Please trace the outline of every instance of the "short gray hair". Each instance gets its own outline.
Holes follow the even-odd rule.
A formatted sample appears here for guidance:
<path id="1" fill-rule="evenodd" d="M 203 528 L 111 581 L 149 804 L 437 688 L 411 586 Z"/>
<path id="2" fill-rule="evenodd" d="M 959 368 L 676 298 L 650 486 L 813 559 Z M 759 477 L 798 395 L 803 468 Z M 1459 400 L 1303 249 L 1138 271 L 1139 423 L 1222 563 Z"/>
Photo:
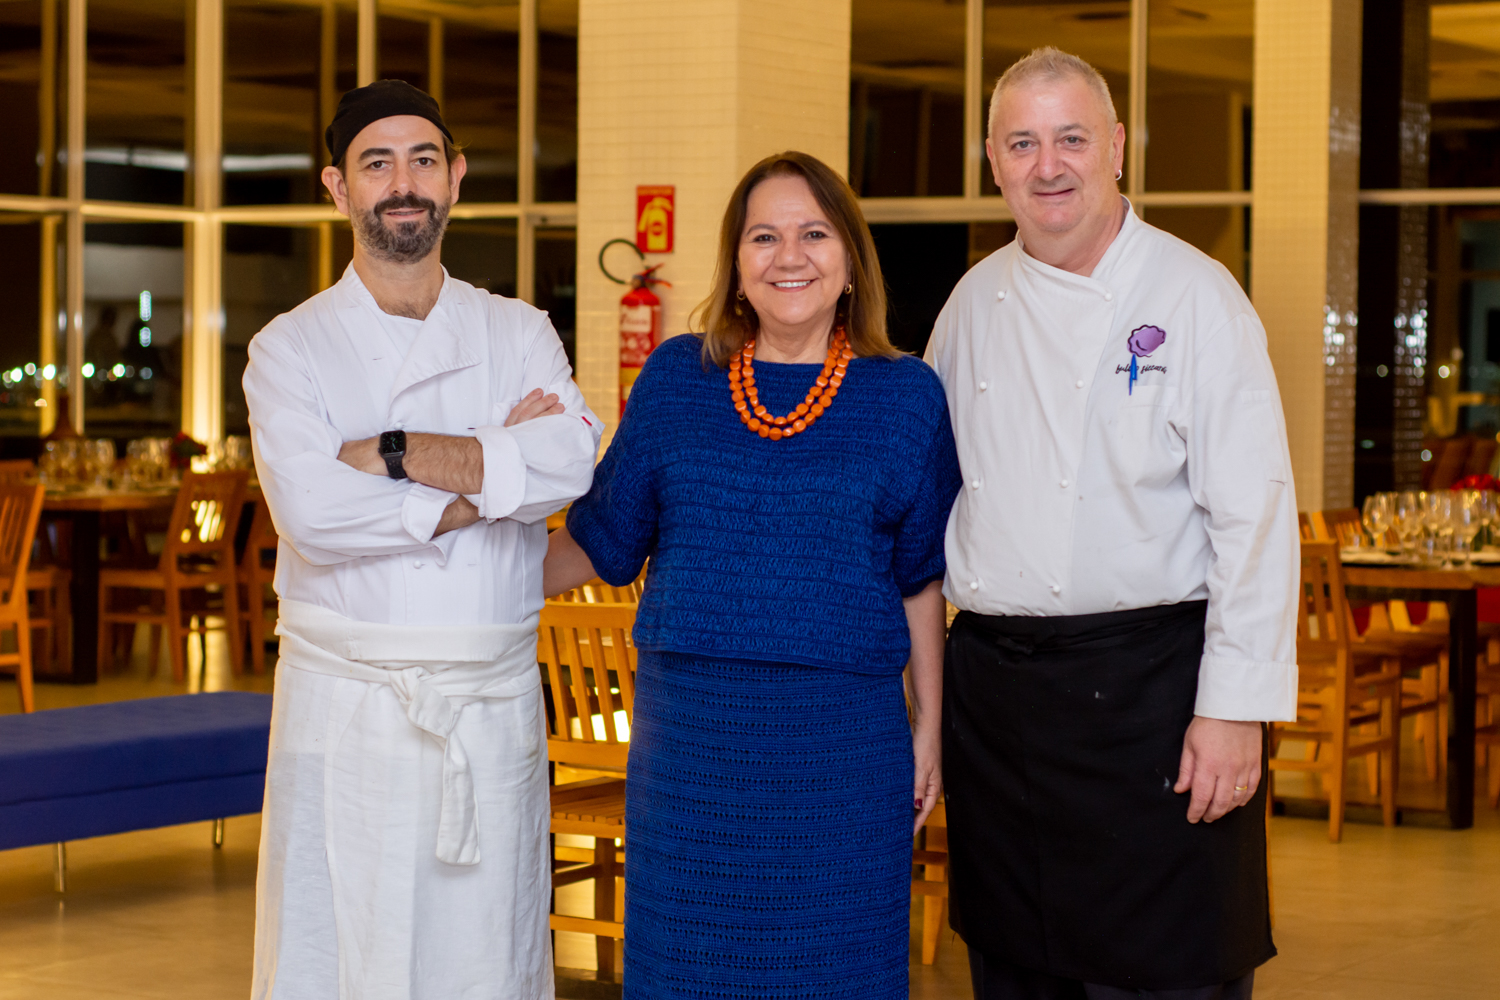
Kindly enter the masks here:
<path id="1" fill-rule="evenodd" d="M 1079 79 L 1092 89 L 1105 109 L 1111 131 L 1118 119 L 1108 85 L 1103 76 L 1091 65 L 1079 57 L 1050 46 L 1035 49 L 1009 67 L 998 79 L 991 98 L 987 122 L 987 137 L 992 138 L 998 103 L 1003 92 L 1025 84 L 1037 81 L 1057 81 L 1069 78 Z"/>

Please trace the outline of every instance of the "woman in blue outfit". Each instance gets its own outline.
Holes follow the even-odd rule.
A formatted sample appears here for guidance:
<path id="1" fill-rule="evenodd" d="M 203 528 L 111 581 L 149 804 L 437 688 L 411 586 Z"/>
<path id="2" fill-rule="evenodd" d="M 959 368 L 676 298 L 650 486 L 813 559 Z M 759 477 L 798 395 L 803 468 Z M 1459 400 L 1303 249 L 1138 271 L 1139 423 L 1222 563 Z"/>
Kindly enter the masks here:
<path id="1" fill-rule="evenodd" d="M 869 231 L 848 185 L 814 157 L 789 151 L 756 164 L 734 190 L 723 222 L 714 290 L 698 311 L 704 333 L 675 337 L 656 348 L 633 386 L 626 413 L 586 495 L 551 538 L 543 578 L 550 595 L 595 577 L 625 585 L 651 559 L 634 633 L 639 659 L 627 787 L 625 996 L 632 1000 L 688 998 L 907 998 L 911 837 L 941 795 L 939 722 L 944 621 L 944 529 L 961 479 L 944 394 L 932 369 L 892 348 L 886 334 L 884 285 Z M 901 679 L 910 663 L 911 722 Z"/>

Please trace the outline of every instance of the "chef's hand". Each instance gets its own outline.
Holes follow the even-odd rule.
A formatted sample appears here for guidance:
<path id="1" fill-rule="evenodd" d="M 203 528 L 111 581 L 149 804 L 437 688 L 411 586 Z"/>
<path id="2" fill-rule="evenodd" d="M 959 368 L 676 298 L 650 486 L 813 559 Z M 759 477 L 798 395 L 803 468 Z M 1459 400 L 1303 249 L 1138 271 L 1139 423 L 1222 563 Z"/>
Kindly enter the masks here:
<path id="1" fill-rule="evenodd" d="M 506 428 L 538 417 L 563 414 L 566 410 L 557 394 L 545 393 L 540 387 L 529 392 L 512 410 L 503 423 Z"/>
<path id="2" fill-rule="evenodd" d="M 1250 801 L 1255 794 L 1261 777 L 1262 727 L 1260 722 L 1227 721 L 1195 716 L 1185 734 L 1178 781 L 1174 787 L 1176 793 L 1192 792 L 1187 817 L 1189 823 L 1212 822 Z"/>

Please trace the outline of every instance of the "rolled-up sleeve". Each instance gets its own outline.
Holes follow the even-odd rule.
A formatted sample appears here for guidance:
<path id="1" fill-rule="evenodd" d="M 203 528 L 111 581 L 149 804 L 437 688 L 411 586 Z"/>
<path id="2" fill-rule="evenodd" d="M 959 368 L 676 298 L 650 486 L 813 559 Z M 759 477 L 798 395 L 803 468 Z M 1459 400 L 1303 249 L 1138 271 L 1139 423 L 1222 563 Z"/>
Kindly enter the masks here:
<path id="1" fill-rule="evenodd" d="M 1241 313 L 1199 347 L 1188 446 L 1188 478 L 1194 499 L 1207 513 L 1206 523 L 1213 554 L 1207 580 L 1209 603 L 1195 714 L 1211 718 L 1247 721 L 1274 721 L 1295 719 L 1297 687 L 1296 640 L 1296 592 L 1299 573 L 1299 535 L 1285 423 L 1263 329 L 1253 315 Z"/>
<path id="2" fill-rule="evenodd" d="M 484 468 L 481 494 L 469 496 L 483 518 L 490 520 L 508 518 L 525 523 L 538 522 L 589 491 L 604 425 L 588 407 L 574 381 L 561 341 L 544 315 L 529 339 L 522 384 L 558 396 L 565 409 L 563 413 L 529 420 L 509 427 L 492 425 L 475 429 L 482 449 Z"/>
<path id="3" fill-rule="evenodd" d="M 343 437 L 326 418 L 307 364 L 298 359 L 294 338 L 288 329 L 272 326 L 252 340 L 243 384 L 248 404 L 257 474 L 278 533 L 309 564 L 327 566 L 365 557 L 429 550 L 440 564 L 446 557 L 446 549 L 432 541 L 438 522 L 455 495 L 404 480 L 398 481 L 363 473 L 338 460 Z"/>

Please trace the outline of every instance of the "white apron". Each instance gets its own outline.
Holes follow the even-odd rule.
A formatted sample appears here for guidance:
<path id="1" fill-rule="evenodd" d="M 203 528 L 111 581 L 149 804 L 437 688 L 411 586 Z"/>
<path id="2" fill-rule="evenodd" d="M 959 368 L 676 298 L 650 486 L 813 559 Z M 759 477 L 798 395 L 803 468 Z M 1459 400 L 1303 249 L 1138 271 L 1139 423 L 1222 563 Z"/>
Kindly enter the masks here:
<path id="1" fill-rule="evenodd" d="M 553 985 L 548 913 L 550 904 L 549 819 L 544 709 L 535 654 L 536 619 L 517 625 L 417 626 L 357 622 L 315 605 L 283 600 L 279 609 L 281 639 L 258 879 L 254 1000 L 551 1000 Z"/>

